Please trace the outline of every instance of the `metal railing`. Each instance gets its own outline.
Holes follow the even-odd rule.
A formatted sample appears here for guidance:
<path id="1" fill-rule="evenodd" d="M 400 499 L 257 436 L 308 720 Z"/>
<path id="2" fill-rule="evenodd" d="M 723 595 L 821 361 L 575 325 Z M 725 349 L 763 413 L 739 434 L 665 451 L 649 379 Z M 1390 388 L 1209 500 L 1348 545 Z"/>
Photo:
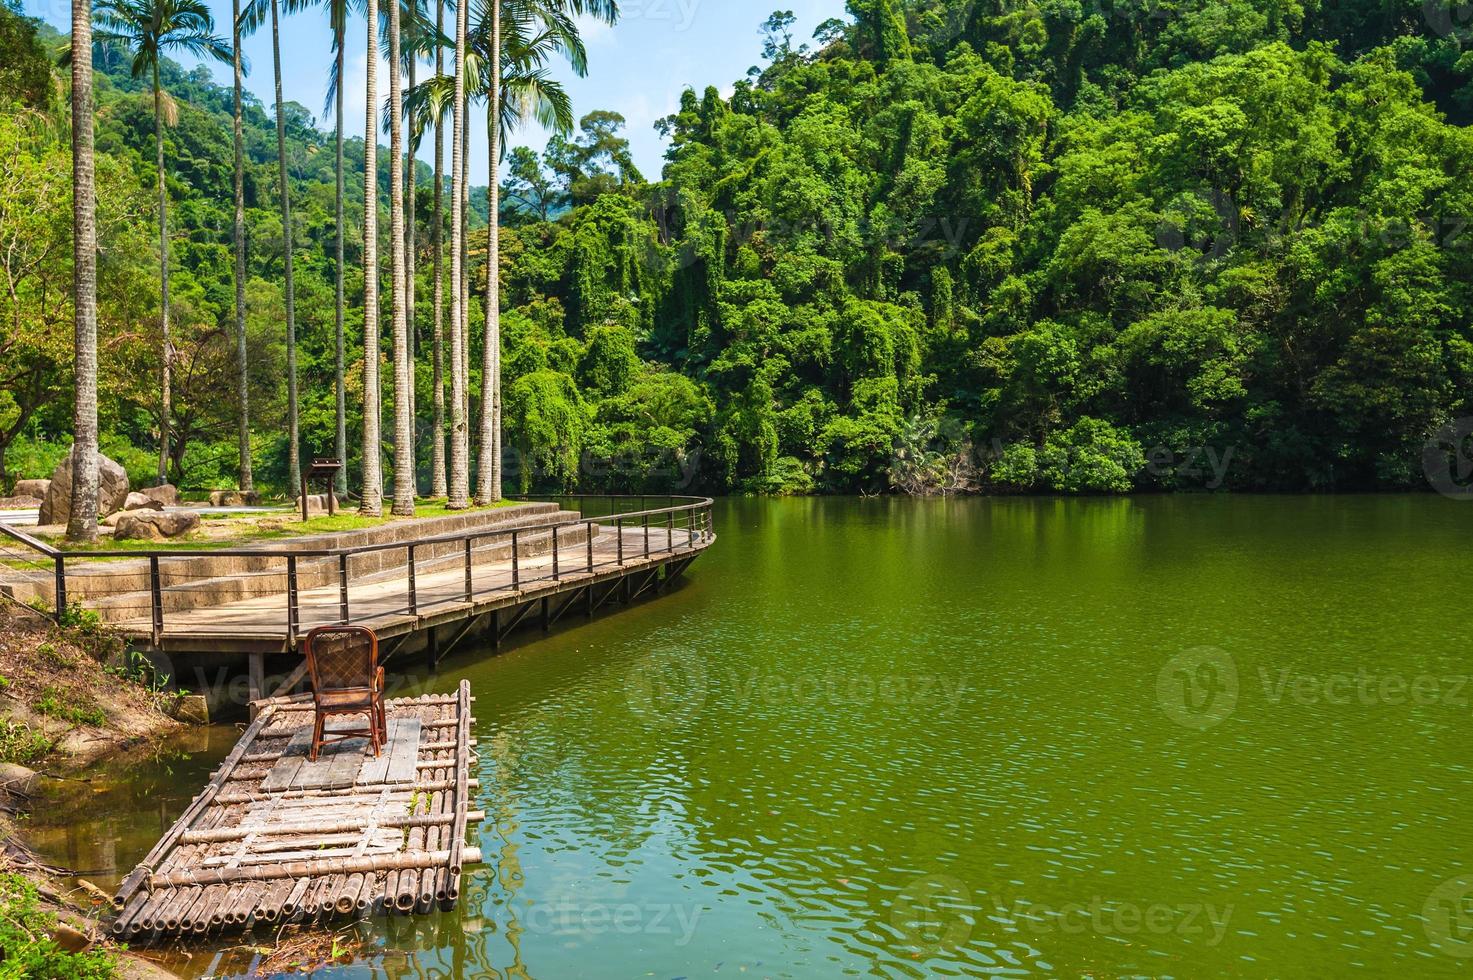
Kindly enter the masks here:
<path id="1" fill-rule="evenodd" d="M 411 540 L 326 548 L 243 547 L 215 549 L 61 550 L 0 522 L 0 534 L 41 557 L 28 563 L 38 568 L 49 565 L 53 580 L 56 619 L 61 623 L 68 608 L 68 565 L 130 559 L 138 564 L 110 575 L 102 565 L 87 566 L 87 584 L 110 579 L 132 583 L 100 598 L 112 602 L 112 611 L 143 608 L 120 601 L 143 592 L 141 563 L 146 562 L 149 624 L 155 645 L 162 639 L 168 610 L 167 594 L 198 590 L 188 582 L 166 581 L 166 563 L 234 558 L 265 568 L 239 571 L 221 578 L 229 584 L 216 587 L 217 596 L 266 596 L 266 603 L 253 605 L 238 597 L 201 605 L 249 613 L 268 612 L 268 620 L 284 614 L 287 634 L 293 644 L 303 630 L 304 612 L 321 610 L 304 602 L 303 592 L 315 592 L 320 605 L 332 600 L 331 622 L 346 624 L 352 622 L 351 565 L 354 559 L 379 556 L 372 583 L 381 586 L 398 567 L 396 552 L 404 552 L 402 590 L 378 595 L 377 604 L 404 602 L 404 611 L 416 615 L 439 604 L 474 603 L 478 596 L 520 591 L 529 584 L 596 572 L 600 568 L 625 566 L 629 561 L 696 550 L 714 538 L 711 498 L 667 495 L 636 497 L 582 495 L 545 497 L 517 496 L 511 500 L 580 503 L 578 519 L 465 530 Z M 498 583 L 477 574 L 477 555 L 507 547 L 510 568 L 500 570 L 506 581 Z M 597 556 L 595 542 L 602 530 L 613 529 L 616 541 L 612 554 Z M 565 543 L 580 534 L 584 539 L 576 564 L 568 565 Z M 589 516 L 584 508 L 604 502 L 606 512 Z M 463 575 L 444 575 L 453 565 L 463 569 Z M 317 585 L 302 586 L 304 570 Z M 15 554 L 0 547 L 0 561 Z M 426 576 L 435 579 L 427 592 L 423 582 Z M 649 502 L 663 502 L 665 506 L 648 508 Z"/>

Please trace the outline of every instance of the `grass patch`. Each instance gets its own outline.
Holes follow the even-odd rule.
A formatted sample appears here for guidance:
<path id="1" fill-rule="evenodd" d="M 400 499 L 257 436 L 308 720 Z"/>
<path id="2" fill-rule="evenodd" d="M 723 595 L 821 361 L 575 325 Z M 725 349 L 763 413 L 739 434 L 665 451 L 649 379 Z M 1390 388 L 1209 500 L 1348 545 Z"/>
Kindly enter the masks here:
<path id="1" fill-rule="evenodd" d="M 0 762 L 27 765 L 40 760 L 50 753 L 54 745 L 52 741 L 44 732 L 6 718 L 0 720 Z"/>
<path id="2" fill-rule="evenodd" d="M 99 727 L 105 724 L 107 720 L 106 714 L 91 697 L 76 691 L 67 693 L 52 687 L 45 687 L 41 692 L 34 705 L 35 710 L 44 715 L 79 725 L 88 725 Z"/>
<path id="3" fill-rule="evenodd" d="M 117 962 L 113 956 L 102 951 L 67 952 L 48 936 L 57 924 L 55 916 L 41 907 L 36 886 L 20 874 L 0 873 L 0 951 L 4 952 L 0 964 L 0 977 L 67 978 L 71 980 L 109 980 L 117 975 Z"/>

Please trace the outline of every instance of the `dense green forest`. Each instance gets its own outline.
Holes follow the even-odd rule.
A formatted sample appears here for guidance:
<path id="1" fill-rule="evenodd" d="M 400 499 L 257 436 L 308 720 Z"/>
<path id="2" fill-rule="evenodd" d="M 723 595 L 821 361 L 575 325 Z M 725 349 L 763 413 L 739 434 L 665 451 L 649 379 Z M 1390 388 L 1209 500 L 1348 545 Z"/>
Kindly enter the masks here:
<path id="1" fill-rule="evenodd" d="M 671 146 L 658 182 L 635 169 L 616 113 L 589 110 L 575 135 L 512 151 L 501 198 L 502 366 L 507 489 L 793 493 L 969 490 L 1079 492 L 1201 488 L 1343 490 L 1423 486 L 1422 447 L 1438 428 L 1473 409 L 1473 94 L 1473 26 L 1460 7 L 1412 0 L 1117 0 L 849 0 L 851 14 L 801 43 L 780 11 L 753 36 L 758 64 L 731 93 L 687 91 L 661 128 Z M 69 442 L 70 161 L 55 32 L 0 10 L 0 250 L 8 287 L 0 302 L 0 479 L 47 475 Z M 163 83 L 179 110 L 166 135 L 175 328 L 173 478 L 187 487 L 230 486 L 235 472 L 231 90 L 165 61 Z M 103 448 L 143 483 L 156 467 L 158 312 L 152 97 L 122 62 L 98 61 L 97 159 Z M 297 105 L 288 116 L 304 453 L 333 451 L 334 139 Z M 249 259 L 247 326 L 257 481 L 281 487 L 287 471 L 285 349 L 274 119 L 253 100 L 245 116 Z M 417 404 L 430 405 L 430 170 L 417 173 Z M 480 337 L 486 249 L 485 191 L 472 195 L 472 337 Z M 361 181 L 348 180 L 347 293 L 361 296 Z M 361 310 L 349 301 L 349 430 L 361 430 Z M 362 138 L 348 140 L 348 169 L 363 170 Z M 480 352 L 472 344 L 471 399 L 480 399 Z"/>

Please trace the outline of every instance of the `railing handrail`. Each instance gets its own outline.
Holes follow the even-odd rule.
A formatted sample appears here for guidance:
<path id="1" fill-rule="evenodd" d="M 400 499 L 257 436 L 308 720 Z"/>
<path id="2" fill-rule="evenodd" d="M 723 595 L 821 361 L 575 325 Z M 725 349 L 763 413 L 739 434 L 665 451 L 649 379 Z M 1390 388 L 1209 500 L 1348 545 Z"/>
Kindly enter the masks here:
<path id="1" fill-rule="evenodd" d="M 62 553 L 43 542 L 3 522 L 0 522 L 0 533 L 17 541 L 39 552 L 49 558 L 55 558 Z"/>
<path id="2" fill-rule="evenodd" d="M 676 496 L 687 503 L 672 507 L 529 525 L 509 527 L 474 529 L 409 540 L 320 549 L 260 548 L 242 548 L 173 550 L 163 549 L 73 551 L 54 549 L 2 523 L 0 529 L 52 558 L 67 560 L 129 558 L 133 559 L 242 558 L 310 559 L 344 557 L 439 544 L 475 541 L 517 533 L 526 534 L 608 521 L 626 521 L 709 508 L 714 502 L 713 498 Z M 637 499 L 606 495 L 584 495 L 585 498 L 599 496 L 605 499 Z M 555 499 L 572 499 L 577 494 Z"/>

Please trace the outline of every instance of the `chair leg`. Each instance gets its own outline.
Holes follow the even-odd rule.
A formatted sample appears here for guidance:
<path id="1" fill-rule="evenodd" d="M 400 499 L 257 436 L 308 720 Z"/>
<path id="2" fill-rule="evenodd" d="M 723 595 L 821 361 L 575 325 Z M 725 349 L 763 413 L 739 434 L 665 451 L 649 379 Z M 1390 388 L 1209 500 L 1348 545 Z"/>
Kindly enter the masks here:
<path id="1" fill-rule="evenodd" d="M 314 718 L 313 739 L 311 749 L 309 755 L 309 761 L 316 762 L 318 759 L 322 742 L 324 724 L 324 718 L 320 713 L 316 713 Z"/>
<path id="2" fill-rule="evenodd" d="M 380 757 L 381 743 L 378 729 L 374 715 L 375 713 L 371 706 L 367 716 L 370 723 L 370 740 L 374 758 Z"/>

